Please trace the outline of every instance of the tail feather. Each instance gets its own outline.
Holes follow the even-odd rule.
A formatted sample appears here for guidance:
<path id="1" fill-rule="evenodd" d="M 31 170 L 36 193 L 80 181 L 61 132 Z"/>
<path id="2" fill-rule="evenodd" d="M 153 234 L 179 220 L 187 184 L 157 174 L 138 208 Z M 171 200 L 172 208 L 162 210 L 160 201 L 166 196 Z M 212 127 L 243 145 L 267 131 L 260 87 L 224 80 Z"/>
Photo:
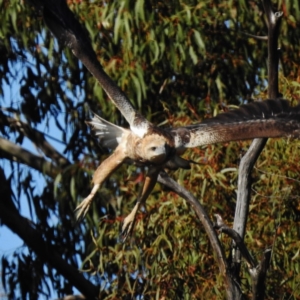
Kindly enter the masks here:
<path id="1" fill-rule="evenodd" d="M 107 147 L 111 149 L 115 149 L 121 141 L 123 134 L 128 131 L 127 130 L 112 123 L 111 123 L 95 114 L 91 121 L 85 122 L 89 125 L 93 127 L 91 128 L 95 131 L 95 135 L 99 137 L 100 141 L 100 144 L 105 147 Z"/>

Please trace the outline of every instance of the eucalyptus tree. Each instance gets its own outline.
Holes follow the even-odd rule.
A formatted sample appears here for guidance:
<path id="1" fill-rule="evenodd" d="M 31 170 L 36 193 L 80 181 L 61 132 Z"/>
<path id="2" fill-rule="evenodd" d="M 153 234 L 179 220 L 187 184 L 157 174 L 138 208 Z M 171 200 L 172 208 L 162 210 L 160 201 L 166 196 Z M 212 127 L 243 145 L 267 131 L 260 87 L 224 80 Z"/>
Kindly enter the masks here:
<path id="1" fill-rule="evenodd" d="M 17 1 L 1 1 L 1 8 L 1 122 L 1 164 L 2 194 L 0 214 L 1 221 L 24 240 L 24 246 L 10 255 L 2 255 L 2 281 L 10 298 L 18 296 L 36 298 L 42 294 L 49 295 L 52 287 L 61 296 L 74 293 L 74 286 L 88 298 L 129 298 L 141 296 L 148 298 L 224 297 L 227 288 L 215 261 L 213 249 L 194 211 L 177 193 L 191 201 L 200 200 L 208 217 L 218 213 L 222 218 L 215 226 L 225 232 L 233 217 L 236 199 L 237 166 L 248 143 L 228 143 L 224 145 L 208 146 L 190 150 L 188 155 L 195 163 L 191 171 L 181 170 L 168 173 L 190 191 L 189 195 L 162 173 L 160 181 L 176 191 L 172 192 L 157 184 L 147 204 L 147 213 L 139 212 L 135 233 L 130 241 L 122 245 L 119 238 L 122 219 L 132 208 L 142 182 L 143 170 L 124 166 L 106 182 L 83 223 L 76 223 L 73 211 L 77 205 L 89 192 L 90 181 L 93 170 L 108 154 L 107 149 L 100 148 L 85 124 L 92 110 L 114 123 L 124 127 L 125 121 L 93 78 L 69 50 L 59 46 L 44 24 L 36 2 L 21 4 Z M 141 1 L 101 1 L 85 2 L 68 1 L 68 5 L 86 29 L 97 56 L 105 70 L 147 119 L 163 126 L 178 126 L 197 122 L 238 104 L 250 102 L 255 98 L 267 98 L 267 67 L 268 45 L 266 39 L 268 23 L 262 3 L 213 1 L 163 2 Z M 299 264 L 297 255 L 299 232 L 295 223 L 299 221 L 297 166 L 297 141 L 271 140 L 263 151 L 252 174 L 252 193 L 245 240 L 248 248 L 257 258 L 265 247 L 273 250 L 266 290 L 266 296 L 299 297 L 297 282 Z M 279 91 L 295 105 L 299 97 L 298 69 L 299 53 L 299 33 L 295 30 L 300 13 L 297 3 L 274 3 L 274 8 L 268 11 L 283 11 L 279 36 L 280 54 Z M 240 288 L 246 298 L 251 292 L 251 277 L 247 265 L 233 263 Z M 219 236 L 224 254 L 232 255 L 230 240 L 226 235 Z M 22 216 L 24 203 L 28 203 L 29 213 L 27 217 Z"/>

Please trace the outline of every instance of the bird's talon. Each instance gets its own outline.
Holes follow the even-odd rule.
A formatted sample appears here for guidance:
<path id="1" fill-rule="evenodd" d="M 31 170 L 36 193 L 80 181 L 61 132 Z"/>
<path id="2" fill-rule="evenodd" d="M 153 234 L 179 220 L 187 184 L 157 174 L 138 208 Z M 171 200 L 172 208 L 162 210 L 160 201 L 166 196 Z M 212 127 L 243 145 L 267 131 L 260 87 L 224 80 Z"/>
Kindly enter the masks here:
<path id="1" fill-rule="evenodd" d="M 98 184 L 94 184 L 94 186 L 90 194 L 78 205 L 74 211 L 75 213 L 77 222 L 81 221 L 84 218 L 88 211 L 91 205 L 95 194 L 99 188 L 100 187 L 100 183 L 96 183 Z"/>
<path id="2" fill-rule="evenodd" d="M 124 242 L 128 239 L 127 238 L 131 236 L 134 226 L 135 221 L 126 221 L 126 217 L 123 223 L 121 235 L 122 242 Z"/>
<path id="3" fill-rule="evenodd" d="M 124 219 L 121 233 L 122 241 L 125 242 L 128 237 L 129 236 L 130 236 L 134 228 L 135 222 L 136 214 L 140 206 L 140 202 L 137 202 L 137 203 L 129 215 Z"/>
<path id="4" fill-rule="evenodd" d="M 87 212 L 87 208 L 85 206 L 83 202 L 82 203 L 78 205 L 74 211 L 76 220 L 76 222 L 80 222 L 83 219 Z"/>

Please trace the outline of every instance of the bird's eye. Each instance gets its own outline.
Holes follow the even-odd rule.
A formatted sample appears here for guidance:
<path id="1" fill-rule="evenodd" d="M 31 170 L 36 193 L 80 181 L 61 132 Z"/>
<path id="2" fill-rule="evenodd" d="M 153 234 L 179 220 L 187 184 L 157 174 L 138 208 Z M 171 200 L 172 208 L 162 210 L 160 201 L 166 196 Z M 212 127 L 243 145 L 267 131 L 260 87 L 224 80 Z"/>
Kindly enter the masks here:
<path id="1" fill-rule="evenodd" d="M 150 150 L 155 151 L 156 151 L 157 148 L 155 147 L 151 147 Z"/>

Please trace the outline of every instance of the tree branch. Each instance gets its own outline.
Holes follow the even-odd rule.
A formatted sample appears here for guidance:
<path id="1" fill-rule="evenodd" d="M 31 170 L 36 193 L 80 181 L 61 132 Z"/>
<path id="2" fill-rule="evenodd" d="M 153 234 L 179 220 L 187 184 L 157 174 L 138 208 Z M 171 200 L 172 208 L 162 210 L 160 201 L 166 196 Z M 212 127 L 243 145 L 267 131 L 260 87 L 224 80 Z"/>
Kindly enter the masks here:
<path id="1" fill-rule="evenodd" d="M 45 138 L 43 133 L 37 130 L 32 128 L 27 124 L 16 119 L 8 116 L 2 113 L 1 112 L 0 126 L 7 125 L 24 135 L 34 143 L 36 147 L 42 151 L 48 157 L 52 160 L 59 166 L 66 166 L 70 164 L 70 162 L 51 145 Z"/>
<path id="2" fill-rule="evenodd" d="M 235 242 L 241 253 L 245 259 L 248 265 L 249 270 L 252 280 L 252 290 L 253 294 L 252 299 L 255 300 L 260 300 L 264 299 L 265 286 L 265 282 L 267 271 L 269 267 L 271 254 L 272 252 L 270 248 L 265 251 L 262 259 L 258 265 L 257 264 L 254 259 L 251 255 L 246 246 L 243 240 L 239 234 L 224 223 L 223 219 L 220 215 L 216 214 L 216 222 L 214 226 L 215 228 L 231 237 Z"/>
<path id="3" fill-rule="evenodd" d="M 227 285 L 226 290 L 228 299 L 241 299 L 242 293 L 239 286 L 234 278 L 231 276 L 225 254 L 215 231 L 212 223 L 204 208 L 194 196 L 188 191 L 171 178 L 164 172 L 160 172 L 158 177 L 158 181 L 176 193 L 183 198 L 192 206 L 195 211 L 205 230 L 210 240 L 210 243 L 214 251 L 219 268 L 222 275 L 224 276 L 226 285 Z"/>
<path id="4" fill-rule="evenodd" d="M 38 156 L 7 140 L 1 137 L 0 138 L 0 154 L 4 157 L 8 158 L 12 161 L 17 161 L 22 163 L 53 178 L 59 173 L 59 169 L 51 163 L 46 160 L 42 157 Z"/>
<path id="5" fill-rule="evenodd" d="M 251 173 L 255 163 L 264 147 L 268 139 L 255 139 L 242 159 L 239 167 L 238 190 L 236 209 L 235 213 L 233 229 L 244 239 L 245 229 L 248 217 L 251 194 Z M 267 16 L 268 34 L 268 81 L 269 85 L 268 92 L 268 98 L 275 99 L 279 96 L 278 89 L 278 56 L 277 43 L 279 31 L 280 19 L 283 13 L 274 13 L 272 9 L 271 0 L 263 0 L 264 9 Z M 241 256 L 240 251 L 234 251 L 233 260 L 233 267 L 235 271 L 235 276 L 239 276 Z M 265 276 L 261 276 L 259 280 L 265 280 Z M 253 289 L 253 296 L 257 295 L 253 287 Z M 260 297 L 264 294 L 264 290 L 260 292 Z M 260 284 L 260 288 L 264 286 L 264 283 Z"/>
<path id="6" fill-rule="evenodd" d="M 225 224 L 222 218 L 219 214 L 215 214 L 216 220 L 214 227 L 215 228 L 220 231 L 225 233 L 232 238 L 246 260 L 250 269 L 252 269 L 256 267 L 256 263 L 254 259 L 251 255 L 246 246 L 243 240 L 239 234 L 234 230 Z"/>
<path id="7" fill-rule="evenodd" d="M 266 251 L 265 249 L 262 259 L 259 264 L 256 268 L 251 270 L 250 272 L 252 279 L 252 293 L 253 291 L 252 299 L 255 300 L 262 300 L 264 299 L 265 289 L 265 281 L 268 268 L 269 268 L 272 251 L 271 249 L 267 249 Z"/>
<path id="8" fill-rule="evenodd" d="M 264 147 L 268 139 L 255 139 L 247 152 L 241 161 L 239 169 L 238 192 L 236 210 L 233 229 L 237 231 L 243 239 L 244 236 L 246 223 L 247 222 L 248 210 L 251 193 L 251 172 L 255 163 Z M 277 46 L 279 22 L 280 16 L 283 14 L 274 13 L 272 10 L 271 4 L 269 0 L 264 0 L 263 2 L 265 11 L 268 18 L 268 54 L 269 52 L 268 60 L 268 78 L 269 82 L 268 97 L 275 99 L 278 95 L 278 63 Z"/>
<path id="9" fill-rule="evenodd" d="M 254 166 L 257 160 L 267 141 L 267 139 L 255 139 L 250 146 L 248 150 L 241 160 L 239 168 L 238 186 L 236 207 L 234 221 L 233 229 L 243 238 L 244 238 L 249 208 L 251 197 L 251 184 L 252 186 L 251 177 L 251 173 Z"/>
<path id="10" fill-rule="evenodd" d="M 268 98 L 274 99 L 279 96 L 278 87 L 278 64 L 279 60 L 278 49 L 278 43 L 279 29 L 283 12 L 274 12 L 272 8 L 271 1 L 269 0 L 263 0 L 264 11 L 265 11 L 267 17 L 268 37 L 268 86 L 269 84 L 268 91 Z"/>

